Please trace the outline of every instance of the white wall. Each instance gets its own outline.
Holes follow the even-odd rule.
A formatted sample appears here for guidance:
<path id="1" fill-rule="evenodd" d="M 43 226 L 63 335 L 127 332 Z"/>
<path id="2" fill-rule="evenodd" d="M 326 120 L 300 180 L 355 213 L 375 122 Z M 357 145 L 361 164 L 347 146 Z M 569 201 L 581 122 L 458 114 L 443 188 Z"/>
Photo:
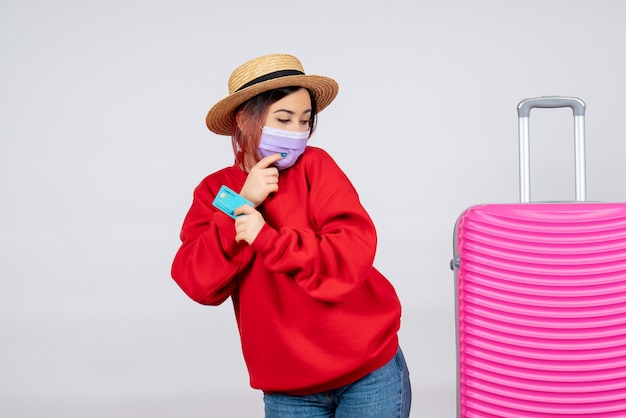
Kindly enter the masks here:
<path id="1" fill-rule="evenodd" d="M 455 413 L 454 277 L 449 269 L 454 221 L 468 205 L 517 201 L 517 103 L 524 98 L 545 95 L 578 96 L 587 102 L 588 195 L 591 200 L 625 201 L 626 147 L 623 131 L 626 61 L 626 3 L 616 0 L 529 0 L 357 1 L 319 0 L 314 2 L 169 0 L 80 1 L 2 0 L 0 12 L 0 415 L 8 417 L 262 417 L 262 395 L 248 386 L 230 303 L 216 308 L 199 306 L 185 297 L 169 277 L 169 264 L 179 244 L 178 233 L 195 185 L 207 174 L 232 162 L 229 140 L 212 134 L 203 125 L 207 108 L 226 94 L 226 81 L 234 66 L 264 53 L 283 52 L 298 55 L 308 72 L 334 77 L 342 87 L 336 101 L 321 114 L 314 144 L 326 148 L 350 176 L 377 225 L 380 242 L 376 265 L 395 285 L 404 305 L 402 343 L 412 374 L 415 417 L 452 417 Z M 573 198 L 573 152 L 571 112 L 566 110 L 532 112 L 533 200 L 563 200 Z"/>

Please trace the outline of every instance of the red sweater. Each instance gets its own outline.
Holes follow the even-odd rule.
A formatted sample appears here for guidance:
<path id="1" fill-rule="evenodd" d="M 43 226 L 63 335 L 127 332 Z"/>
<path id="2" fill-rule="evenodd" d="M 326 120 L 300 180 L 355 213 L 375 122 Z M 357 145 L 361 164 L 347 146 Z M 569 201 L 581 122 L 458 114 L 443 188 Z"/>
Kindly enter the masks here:
<path id="1" fill-rule="evenodd" d="M 264 216 L 266 223 L 252 244 L 236 243 L 233 219 L 214 208 L 211 203 L 223 183 L 235 191 L 240 191 L 248 174 L 234 165 L 207 176 L 195 190 L 192 205 L 184 221 L 181 234 L 182 244 L 173 261 L 172 277 L 189 297 L 202 304 L 219 305 L 231 296 L 239 329 L 243 353 L 249 373 L 251 386 L 264 391 L 297 394 L 318 393 L 351 383 L 385 364 L 394 356 L 398 346 L 397 332 L 400 324 L 400 303 L 393 287 L 373 266 L 377 238 L 373 223 L 361 204 L 356 191 L 346 176 L 326 152 L 309 146 L 296 164 L 280 173 L 278 192 L 270 195 L 258 209 Z"/>

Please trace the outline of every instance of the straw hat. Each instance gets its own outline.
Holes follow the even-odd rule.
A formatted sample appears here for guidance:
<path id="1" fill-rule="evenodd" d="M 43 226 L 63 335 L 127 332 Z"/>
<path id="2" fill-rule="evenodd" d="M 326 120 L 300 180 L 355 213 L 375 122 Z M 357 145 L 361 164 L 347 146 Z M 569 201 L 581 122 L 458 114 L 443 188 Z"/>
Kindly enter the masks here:
<path id="1" fill-rule="evenodd" d="M 336 81 L 327 77 L 315 75 L 305 75 L 302 65 L 296 57 L 285 54 L 272 54 L 256 58 L 245 63 L 234 70 L 229 79 L 228 85 L 229 95 L 214 105 L 209 111 L 206 117 L 207 127 L 216 134 L 225 135 L 230 135 L 232 131 L 233 113 L 238 106 L 247 100 L 263 92 L 281 87 L 298 86 L 304 87 L 310 90 L 315 98 L 318 112 L 322 110 L 331 103 L 338 93 L 338 85 Z"/>

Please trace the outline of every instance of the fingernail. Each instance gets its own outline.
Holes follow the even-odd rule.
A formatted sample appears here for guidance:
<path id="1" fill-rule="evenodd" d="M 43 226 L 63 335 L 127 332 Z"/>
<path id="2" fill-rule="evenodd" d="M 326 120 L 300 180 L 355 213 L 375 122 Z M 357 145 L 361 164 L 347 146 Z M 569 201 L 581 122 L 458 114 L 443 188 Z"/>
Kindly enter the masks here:
<path id="1" fill-rule="evenodd" d="M 284 152 L 280 154 L 282 156 L 280 157 L 284 157 L 283 158 L 287 156 L 287 153 L 284 153 Z"/>

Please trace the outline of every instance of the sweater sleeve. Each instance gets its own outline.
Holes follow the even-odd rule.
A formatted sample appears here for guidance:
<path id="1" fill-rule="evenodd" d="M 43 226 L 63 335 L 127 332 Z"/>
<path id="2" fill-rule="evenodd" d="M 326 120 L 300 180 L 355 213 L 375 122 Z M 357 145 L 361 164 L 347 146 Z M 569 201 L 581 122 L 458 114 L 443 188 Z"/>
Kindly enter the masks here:
<path id="1" fill-rule="evenodd" d="M 217 192 L 210 187 L 209 182 L 205 179 L 195 190 L 192 204 L 185 218 L 180 236 L 182 243 L 174 258 L 171 271 L 172 277 L 185 293 L 192 299 L 201 304 L 218 305 L 225 301 L 237 286 L 237 275 L 244 267 L 251 258 L 252 253 L 242 245 L 236 243 L 233 219 L 214 208 L 212 202 Z"/>
<path id="2" fill-rule="evenodd" d="M 306 172 L 309 191 L 308 208 L 309 225 L 294 227 L 288 224 L 275 228 L 267 222 L 252 244 L 252 248 L 263 257 L 266 267 L 273 272 L 286 275 L 291 278 L 311 297 L 328 302 L 340 302 L 347 297 L 366 280 L 372 269 L 376 249 L 377 239 L 373 222 L 361 204 L 357 193 L 349 180 L 328 154 L 319 149 L 312 149 L 316 157 L 306 159 Z"/>

